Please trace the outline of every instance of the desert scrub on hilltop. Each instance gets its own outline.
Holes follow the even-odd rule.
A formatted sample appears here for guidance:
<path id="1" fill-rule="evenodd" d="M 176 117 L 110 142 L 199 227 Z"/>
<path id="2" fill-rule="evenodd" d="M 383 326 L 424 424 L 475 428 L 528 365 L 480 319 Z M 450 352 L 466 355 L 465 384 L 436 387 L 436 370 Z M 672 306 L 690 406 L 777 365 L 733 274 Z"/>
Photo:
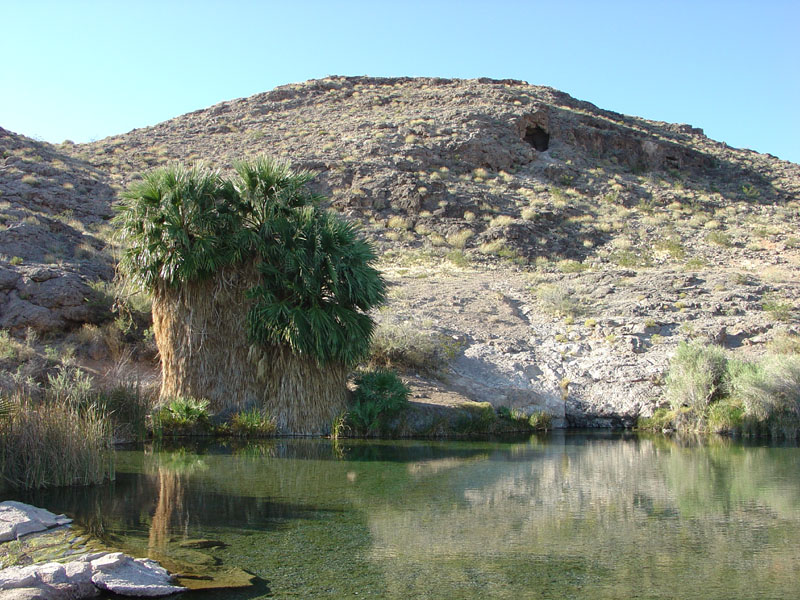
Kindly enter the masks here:
<path id="1" fill-rule="evenodd" d="M 756 362 L 747 362 L 730 357 L 721 347 L 697 343 L 681 343 L 672 359 L 666 381 L 666 397 L 671 407 L 658 410 L 652 418 L 640 420 L 639 427 L 647 429 L 673 428 L 726 433 L 745 433 L 778 437 L 796 438 L 800 433 L 800 354 L 769 354 Z"/>
<path id="2" fill-rule="evenodd" d="M 212 410 L 234 410 L 255 406 L 275 416 L 279 430 L 297 433 L 325 433 L 346 402 L 347 371 L 368 354 L 373 323 L 367 312 L 385 300 L 385 284 L 373 264 L 376 258 L 371 246 L 358 236 L 355 227 L 319 207 L 320 198 L 307 189 L 312 174 L 292 171 L 286 164 L 263 158 L 235 164 L 236 176 L 228 180 L 216 172 L 198 166 L 187 168 L 179 165 L 153 171 L 128 189 L 116 220 L 124 247 L 120 267 L 126 275 L 153 295 L 153 330 L 162 360 L 162 397 L 206 397 Z"/>

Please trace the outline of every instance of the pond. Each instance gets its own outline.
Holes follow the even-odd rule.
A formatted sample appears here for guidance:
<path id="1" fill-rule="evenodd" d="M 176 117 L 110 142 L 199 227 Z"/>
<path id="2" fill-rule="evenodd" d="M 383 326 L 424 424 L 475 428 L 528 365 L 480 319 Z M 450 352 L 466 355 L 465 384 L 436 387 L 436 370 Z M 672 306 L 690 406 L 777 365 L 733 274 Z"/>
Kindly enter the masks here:
<path id="1" fill-rule="evenodd" d="M 117 451 L 116 482 L 103 487 L 50 490 L 16 495 L 18 499 L 71 515 L 92 533 L 135 554 L 204 563 L 217 569 L 238 567 L 258 576 L 255 586 L 233 591 L 189 592 L 185 599 L 324 598 L 664 598 L 800 598 L 800 449 L 796 445 L 770 446 L 721 439 L 699 442 L 622 433 L 566 431 L 513 442 L 343 441 L 316 439 L 282 439 L 253 443 Z"/>

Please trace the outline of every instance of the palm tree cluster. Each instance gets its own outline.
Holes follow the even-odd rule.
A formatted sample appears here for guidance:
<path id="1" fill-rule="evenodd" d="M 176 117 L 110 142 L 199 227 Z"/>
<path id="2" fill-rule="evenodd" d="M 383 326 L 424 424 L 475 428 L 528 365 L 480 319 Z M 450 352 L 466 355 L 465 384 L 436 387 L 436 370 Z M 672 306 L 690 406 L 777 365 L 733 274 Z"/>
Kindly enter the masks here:
<path id="1" fill-rule="evenodd" d="M 343 368 L 353 366 L 367 354 L 374 324 L 367 312 L 385 300 L 385 284 L 372 264 L 377 258 L 369 244 L 361 239 L 353 225 L 319 207 L 321 198 L 309 191 L 310 172 L 291 170 L 287 164 L 264 158 L 235 164 L 235 173 L 231 178 L 198 165 L 190 168 L 178 165 L 148 173 L 142 180 L 128 187 L 116 218 L 124 249 L 119 266 L 122 272 L 154 295 L 154 328 L 164 364 L 166 391 L 206 396 L 207 389 L 187 389 L 180 381 L 170 384 L 166 379 L 191 380 L 196 382 L 188 388 L 207 388 L 207 379 L 191 371 L 217 368 L 231 359 L 221 356 L 203 363 L 203 354 L 216 346 L 248 348 L 247 355 L 257 363 L 257 371 L 272 382 L 262 382 L 268 396 L 287 386 L 274 380 L 282 375 L 269 367 L 280 362 L 286 372 L 286 356 L 341 373 Z M 230 313 L 243 317 L 222 331 L 240 337 L 245 330 L 247 339 L 208 341 L 209 331 L 217 335 Z M 252 394 L 237 404 L 250 404 Z M 181 347 L 188 344 L 191 356 Z"/>

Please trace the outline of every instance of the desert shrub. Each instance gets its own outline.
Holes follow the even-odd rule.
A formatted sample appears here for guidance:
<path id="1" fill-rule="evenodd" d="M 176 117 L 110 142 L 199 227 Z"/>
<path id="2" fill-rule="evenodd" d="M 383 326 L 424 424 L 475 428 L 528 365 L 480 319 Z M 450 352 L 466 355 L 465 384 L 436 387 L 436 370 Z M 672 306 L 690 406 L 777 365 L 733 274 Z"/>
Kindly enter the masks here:
<path id="1" fill-rule="evenodd" d="M 652 257 L 648 251 L 644 250 L 635 251 L 631 249 L 622 248 L 611 253 L 608 258 L 613 263 L 621 267 L 632 268 L 649 267 L 653 265 Z"/>
<path id="2" fill-rule="evenodd" d="M 786 322 L 791 320 L 794 307 L 794 305 L 777 294 L 773 293 L 766 293 L 762 300 L 762 309 L 769 314 L 772 319 L 777 321 Z"/>
<path id="3" fill-rule="evenodd" d="M 447 236 L 446 241 L 452 247 L 456 249 L 464 249 L 468 241 L 475 233 L 470 229 L 463 229 Z"/>
<path id="4" fill-rule="evenodd" d="M 695 343 L 689 344 L 684 342 L 679 345 L 671 361 L 666 381 L 666 395 L 673 409 L 686 406 L 702 414 L 708 404 L 722 393 L 726 375 L 727 360 L 724 350 L 720 347 Z"/>
<path id="5" fill-rule="evenodd" d="M 47 385 L 45 389 L 45 399 L 55 404 L 61 404 L 81 408 L 91 404 L 95 398 L 91 377 L 86 373 L 78 368 L 60 365 L 55 373 L 47 373 Z"/>
<path id="6" fill-rule="evenodd" d="M 19 353 L 19 349 L 20 343 L 13 339 L 7 330 L 0 330 L 0 360 L 6 359 L 17 360 Z"/>
<path id="7" fill-rule="evenodd" d="M 562 284 L 548 284 L 540 286 L 536 289 L 536 295 L 543 309 L 548 313 L 557 316 L 570 316 L 574 317 L 580 313 L 580 303 L 572 291 L 566 286 Z"/>
<path id="8" fill-rule="evenodd" d="M 774 339 L 768 343 L 768 347 L 771 352 L 777 354 L 800 354 L 800 336 L 786 332 L 780 332 L 775 335 Z"/>
<path id="9" fill-rule="evenodd" d="M 719 231 L 711 231 L 707 236 L 708 241 L 723 247 L 731 247 L 733 243 L 729 235 Z"/>
<path id="10" fill-rule="evenodd" d="M 464 250 L 456 249 L 447 253 L 446 258 L 454 265 L 458 267 L 464 268 L 470 265 L 470 260 L 463 251 Z"/>
<path id="11" fill-rule="evenodd" d="M 800 357 L 788 355 L 771 355 L 764 358 L 756 368 L 744 369 L 732 376 L 731 386 L 733 395 L 743 403 L 746 413 L 761 422 L 773 422 L 778 425 L 786 423 L 791 424 L 800 424 Z"/>
<path id="12" fill-rule="evenodd" d="M 374 433 L 390 419 L 407 407 L 409 391 L 407 387 L 394 372 L 381 369 L 359 373 L 355 380 L 356 390 L 353 395 L 351 404 L 348 410 L 348 421 L 354 430 L 363 434 Z"/>
<path id="13" fill-rule="evenodd" d="M 402 325 L 382 323 L 376 328 L 372 341 L 369 362 L 369 366 L 406 371 L 412 371 L 432 375 L 439 375 L 449 362 L 454 358 L 460 347 L 456 341 L 444 335 L 426 333 L 409 324 Z"/>
<path id="14" fill-rule="evenodd" d="M 590 267 L 588 265 L 579 261 L 574 260 L 570 259 L 564 259 L 559 261 L 556 265 L 558 270 L 564 273 L 577 273 L 582 272 L 588 269 Z"/>
<path id="15" fill-rule="evenodd" d="M 256 407 L 251 407 L 250 409 L 239 411 L 231 418 L 230 428 L 231 434 L 235 436 L 246 437 L 265 437 L 275 434 L 277 427 L 275 420 L 263 410 Z"/>

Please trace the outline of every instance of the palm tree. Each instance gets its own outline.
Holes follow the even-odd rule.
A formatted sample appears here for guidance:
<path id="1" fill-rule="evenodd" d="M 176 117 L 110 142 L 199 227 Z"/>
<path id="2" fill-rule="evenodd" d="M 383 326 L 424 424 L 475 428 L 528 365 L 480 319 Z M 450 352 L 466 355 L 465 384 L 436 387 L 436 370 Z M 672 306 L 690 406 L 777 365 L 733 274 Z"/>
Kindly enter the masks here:
<path id="1" fill-rule="evenodd" d="M 127 191 L 117 219 L 126 248 L 121 261 L 121 270 L 153 293 L 154 332 L 163 363 L 162 397 L 191 396 L 208 398 L 216 410 L 226 412 L 259 404 L 276 417 L 280 430 L 295 433 L 326 433 L 334 416 L 346 407 L 346 374 L 367 353 L 374 323 L 366 312 L 385 300 L 385 284 L 372 264 L 376 257 L 368 244 L 360 238 L 353 226 L 319 208 L 319 198 L 308 191 L 309 172 L 293 172 L 287 165 L 267 159 L 236 164 L 236 177 L 231 181 L 203 168 L 170 167 L 150 174 Z"/>

